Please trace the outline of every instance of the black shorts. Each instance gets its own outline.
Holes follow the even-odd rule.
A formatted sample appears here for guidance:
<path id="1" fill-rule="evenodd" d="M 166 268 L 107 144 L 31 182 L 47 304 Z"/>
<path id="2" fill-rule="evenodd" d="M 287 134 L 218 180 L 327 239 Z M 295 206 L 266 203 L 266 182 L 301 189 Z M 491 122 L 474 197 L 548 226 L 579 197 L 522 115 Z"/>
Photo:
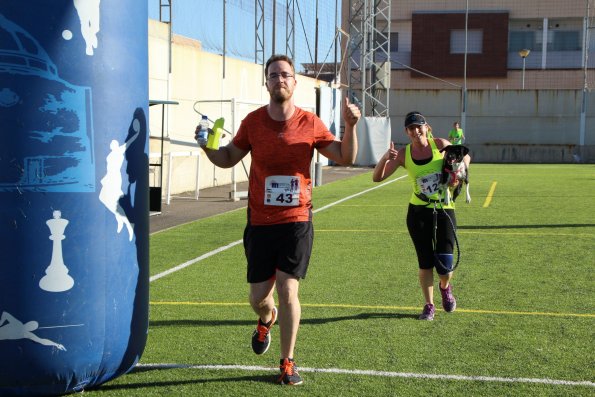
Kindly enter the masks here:
<path id="1" fill-rule="evenodd" d="M 417 254 L 419 267 L 421 269 L 430 269 L 436 267 L 438 274 L 447 274 L 448 272 L 438 261 L 437 255 L 452 255 L 454 250 L 456 221 L 455 213 L 453 209 L 437 209 L 437 215 L 436 250 L 434 253 L 433 237 L 434 233 L 433 228 L 433 208 L 427 208 L 424 206 L 418 206 L 410 204 L 408 209 L 407 218 L 407 226 Z"/>
<path id="2" fill-rule="evenodd" d="M 299 278 L 305 278 L 308 267 L 313 245 L 313 227 L 312 222 L 296 222 L 273 225 L 255 226 L 248 224 L 245 229 L 243 241 L 247 260 L 247 282 L 252 283 L 262 282 L 274 277 L 277 269 Z"/>

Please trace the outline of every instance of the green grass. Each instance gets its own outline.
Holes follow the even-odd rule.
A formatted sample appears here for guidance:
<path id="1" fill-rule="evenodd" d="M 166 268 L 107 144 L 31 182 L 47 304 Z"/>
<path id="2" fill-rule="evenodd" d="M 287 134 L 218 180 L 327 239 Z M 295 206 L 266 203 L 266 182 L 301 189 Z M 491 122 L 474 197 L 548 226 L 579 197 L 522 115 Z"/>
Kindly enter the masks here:
<path id="1" fill-rule="evenodd" d="M 149 340 L 140 364 L 225 365 L 265 367 L 257 370 L 141 367 L 85 394 L 116 396 L 212 395 L 397 396 L 507 396 L 595 396 L 594 385 L 560 385 L 536 383 L 483 381 L 469 377 L 526 378 L 595 382 L 595 291 L 592 274 L 595 257 L 595 167 L 590 165 L 504 165 L 474 164 L 471 170 L 472 203 L 457 202 L 461 262 L 453 281 L 459 309 L 451 315 L 438 310 L 434 322 L 416 321 L 423 302 L 417 279 L 417 260 L 404 223 L 410 189 L 407 179 L 395 181 L 314 214 L 315 243 L 308 276 L 301 284 L 302 320 L 295 355 L 298 365 L 306 369 L 333 369 L 417 374 L 458 375 L 466 379 L 430 379 L 347 373 L 302 372 L 305 384 L 294 389 L 273 384 L 278 358 L 278 328 L 273 328 L 271 349 L 263 357 L 252 354 L 249 340 L 256 318 L 248 305 L 243 248 L 240 244 L 151 283 Z M 151 272 L 152 276 L 242 238 L 246 215 L 244 210 L 213 217 L 151 235 Z M 377 186 L 369 173 L 324 185 L 314 190 L 314 209 Z M 483 207 L 493 182 L 498 182 L 489 206 Z M 404 175 L 402 169 L 392 179 Z"/>

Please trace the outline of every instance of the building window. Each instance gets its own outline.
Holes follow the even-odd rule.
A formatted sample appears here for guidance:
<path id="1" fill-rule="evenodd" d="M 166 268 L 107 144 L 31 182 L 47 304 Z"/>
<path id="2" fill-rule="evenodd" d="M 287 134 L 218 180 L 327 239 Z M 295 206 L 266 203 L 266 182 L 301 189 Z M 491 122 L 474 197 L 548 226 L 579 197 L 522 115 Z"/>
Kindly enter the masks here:
<path id="1" fill-rule="evenodd" d="M 511 31 L 509 37 L 509 52 L 516 52 L 523 49 L 537 50 L 536 41 L 536 31 Z"/>
<path id="2" fill-rule="evenodd" d="M 467 30 L 467 54 L 481 54 L 483 51 L 483 30 Z M 451 30 L 450 39 L 450 54 L 465 54 L 465 30 Z"/>
<path id="3" fill-rule="evenodd" d="M 548 41 L 548 51 L 580 51 L 582 47 L 580 41 L 580 33 L 577 31 L 555 31 L 547 33 L 552 33 L 552 39 Z"/>
<path id="4" fill-rule="evenodd" d="M 398 52 L 398 32 L 391 32 L 390 35 L 390 52 Z"/>

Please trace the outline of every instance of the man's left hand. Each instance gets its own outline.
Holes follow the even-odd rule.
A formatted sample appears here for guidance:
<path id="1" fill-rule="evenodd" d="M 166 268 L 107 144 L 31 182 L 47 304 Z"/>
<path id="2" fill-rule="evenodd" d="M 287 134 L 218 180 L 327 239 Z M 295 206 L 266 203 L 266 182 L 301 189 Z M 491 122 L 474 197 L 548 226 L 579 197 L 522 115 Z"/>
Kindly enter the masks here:
<path id="1" fill-rule="evenodd" d="M 361 116 L 361 113 L 358 107 L 354 104 L 350 103 L 348 97 L 345 97 L 345 100 L 343 110 L 343 117 L 346 124 L 353 126 L 357 123 Z"/>

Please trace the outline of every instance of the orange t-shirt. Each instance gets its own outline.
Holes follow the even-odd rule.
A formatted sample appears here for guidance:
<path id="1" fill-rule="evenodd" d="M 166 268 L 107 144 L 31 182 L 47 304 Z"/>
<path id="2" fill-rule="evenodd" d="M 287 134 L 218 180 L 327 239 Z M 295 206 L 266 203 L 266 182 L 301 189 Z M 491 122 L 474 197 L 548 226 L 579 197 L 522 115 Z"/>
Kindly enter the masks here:
<path id="1" fill-rule="evenodd" d="M 312 186 L 310 167 L 315 148 L 324 148 L 334 141 L 335 137 L 315 114 L 297 108 L 290 119 L 285 121 L 275 121 L 268 114 L 266 105 L 248 114 L 241 124 L 232 144 L 243 150 L 251 151 L 252 160 L 249 174 L 248 222 L 253 225 L 266 225 L 307 221 L 311 220 L 311 205 Z"/>

